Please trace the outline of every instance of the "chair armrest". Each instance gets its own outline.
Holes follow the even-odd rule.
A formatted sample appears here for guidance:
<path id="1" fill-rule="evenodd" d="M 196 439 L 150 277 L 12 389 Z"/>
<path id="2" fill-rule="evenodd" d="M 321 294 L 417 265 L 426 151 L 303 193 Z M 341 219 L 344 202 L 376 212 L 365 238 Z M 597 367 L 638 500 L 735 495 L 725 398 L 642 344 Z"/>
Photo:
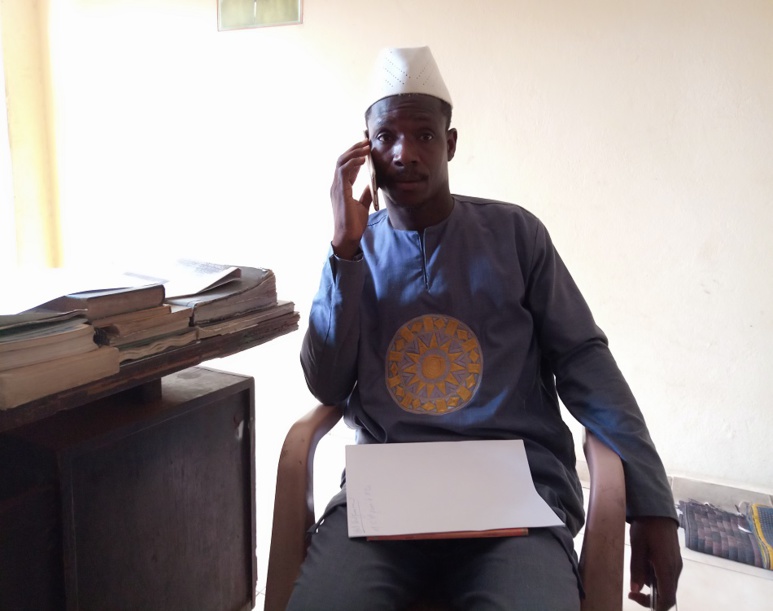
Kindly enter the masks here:
<path id="1" fill-rule="evenodd" d="M 586 429 L 583 446 L 590 474 L 590 497 L 580 562 L 580 570 L 586 594 L 581 607 L 583 611 L 621 611 L 623 601 L 623 584 L 626 506 L 625 483 L 622 462 L 618 455 L 592 433 Z"/>
<path id="2" fill-rule="evenodd" d="M 306 553 L 308 529 L 315 523 L 313 491 L 313 462 L 317 445 L 321 438 L 330 431 L 343 415 L 339 407 L 326 405 L 319 405 L 293 424 L 284 441 L 278 463 L 272 534 L 266 583 L 265 611 L 284 611 Z"/>

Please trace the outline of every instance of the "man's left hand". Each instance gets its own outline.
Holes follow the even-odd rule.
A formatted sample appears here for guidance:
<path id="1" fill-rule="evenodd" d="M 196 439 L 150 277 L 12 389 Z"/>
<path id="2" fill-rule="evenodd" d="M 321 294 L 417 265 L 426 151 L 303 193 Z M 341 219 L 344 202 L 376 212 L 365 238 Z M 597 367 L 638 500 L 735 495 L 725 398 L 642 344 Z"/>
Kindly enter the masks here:
<path id="1" fill-rule="evenodd" d="M 657 590 L 656 604 L 654 608 L 658 611 L 666 611 L 675 605 L 678 580 L 682 569 L 682 561 L 677 532 L 678 526 L 674 519 L 663 517 L 639 517 L 632 520 L 630 528 L 631 557 L 630 568 L 631 583 L 628 598 L 646 607 L 650 606 L 650 595 L 642 592 L 643 585 L 656 586 Z"/>

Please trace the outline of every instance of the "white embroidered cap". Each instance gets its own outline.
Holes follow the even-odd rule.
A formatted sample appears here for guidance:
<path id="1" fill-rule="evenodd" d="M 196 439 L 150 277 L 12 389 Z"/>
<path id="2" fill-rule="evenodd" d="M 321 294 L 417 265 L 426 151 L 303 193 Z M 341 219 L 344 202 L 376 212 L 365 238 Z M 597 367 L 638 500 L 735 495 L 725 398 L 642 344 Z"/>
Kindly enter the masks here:
<path id="1" fill-rule="evenodd" d="M 405 48 L 387 48 L 382 50 L 377 57 L 371 78 L 370 88 L 366 108 L 370 108 L 374 103 L 386 97 L 403 94 L 423 94 L 436 97 L 452 105 L 451 98 L 429 46 Z"/>

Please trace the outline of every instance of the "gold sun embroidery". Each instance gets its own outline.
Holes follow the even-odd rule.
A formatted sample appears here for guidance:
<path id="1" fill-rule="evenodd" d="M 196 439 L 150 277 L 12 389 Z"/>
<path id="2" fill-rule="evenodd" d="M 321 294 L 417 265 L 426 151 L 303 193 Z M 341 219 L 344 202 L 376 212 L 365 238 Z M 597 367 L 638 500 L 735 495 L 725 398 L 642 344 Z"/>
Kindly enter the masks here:
<path id="1" fill-rule="evenodd" d="M 413 413 L 440 415 L 459 410 L 469 403 L 480 385 L 483 368 L 482 354 L 477 337 L 464 323 L 451 317 L 436 315 L 425 315 L 411 320 L 398 329 L 389 345 L 386 362 L 386 382 L 391 396 L 402 409 Z"/>

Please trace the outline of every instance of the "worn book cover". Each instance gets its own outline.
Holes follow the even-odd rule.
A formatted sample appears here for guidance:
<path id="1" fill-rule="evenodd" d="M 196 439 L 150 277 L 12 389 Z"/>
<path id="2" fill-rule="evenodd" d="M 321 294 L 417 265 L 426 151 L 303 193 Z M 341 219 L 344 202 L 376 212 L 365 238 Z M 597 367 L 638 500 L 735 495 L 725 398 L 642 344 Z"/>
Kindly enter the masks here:
<path id="1" fill-rule="evenodd" d="M 112 347 L 99 347 L 98 349 L 81 354 L 74 355 L 0 372 L 0 410 L 9 409 L 43 397 L 88 383 L 115 374 L 119 372 L 119 350 Z"/>
<path id="2" fill-rule="evenodd" d="M 235 332 L 262 324 L 269 320 L 273 320 L 279 317 L 286 316 L 294 314 L 294 303 L 289 301 L 280 301 L 276 305 L 261 309 L 252 311 L 224 319 L 199 324 L 199 338 L 201 339 Z"/>
<path id="3" fill-rule="evenodd" d="M 94 335 L 94 328 L 82 317 L 60 320 L 41 320 L 0 330 L 0 352 L 4 352 L 56 343 L 63 341 L 74 335 Z"/>
<path id="4" fill-rule="evenodd" d="M 94 350 L 98 347 L 94 340 L 94 328 L 82 319 L 48 324 L 35 324 L 25 328 L 16 328 L 14 333 L 0 332 L 0 371 L 22 367 Z"/>
<path id="5" fill-rule="evenodd" d="M 81 322 L 87 319 L 79 311 L 65 312 L 59 312 L 37 308 L 33 308 L 17 314 L 9 315 L 0 315 L 0 335 L 5 333 L 14 329 L 29 328 L 38 324 L 48 324 L 56 322 L 61 322 L 75 318 L 79 318 Z"/>
<path id="6" fill-rule="evenodd" d="M 168 310 L 154 316 L 150 316 L 133 320 L 115 320 L 106 324 L 104 321 L 109 319 L 104 319 L 98 325 L 96 320 L 93 324 L 97 329 L 98 337 L 106 339 L 103 343 L 111 343 L 110 339 L 119 339 L 146 332 L 145 338 L 155 335 L 161 335 L 188 327 L 193 309 L 183 306 L 167 305 Z M 144 337 L 137 337 L 136 341 Z"/>
<path id="7" fill-rule="evenodd" d="M 193 309 L 192 320 L 194 324 L 225 318 L 246 312 L 275 305 L 277 301 L 276 282 L 274 273 L 270 269 L 241 266 L 241 277 L 206 291 L 190 296 L 166 299 L 168 303 L 190 307 Z"/>
<path id="8" fill-rule="evenodd" d="M 53 300 L 43 305 L 44 308 L 59 311 L 83 310 L 84 314 L 89 320 L 93 320 L 122 313 L 150 308 L 161 305 L 164 301 L 165 291 L 163 284 L 152 284 L 143 286 L 88 291 L 66 295 Z"/>
<path id="9" fill-rule="evenodd" d="M 186 331 L 190 328 L 190 315 L 180 317 L 171 317 L 166 321 L 161 324 L 148 327 L 131 330 L 127 333 L 120 333 L 112 331 L 113 327 L 97 329 L 97 342 L 102 345 L 120 346 L 130 344 L 134 344 L 160 337 L 176 333 L 180 333 Z"/>
<path id="10" fill-rule="evenodd" d="M 172 306 L 165 303 L 158 306 L 113 315 L 102 318 L 92 320 L 92 324 L 96 327 L 105 327 L 114 324 L 132 323 L 133 322 L 165 315 L 171 312 Z"/>
<path id="11" fill-rule="evenodd" d="M 190 326 L 187 330 L 180 332 L 136 343 L 122 345 L 119 347 L 121 363 L 139 359 L 158 354 L 174 348 L 188 345 L 198 341 L 198 329 Z"/>

